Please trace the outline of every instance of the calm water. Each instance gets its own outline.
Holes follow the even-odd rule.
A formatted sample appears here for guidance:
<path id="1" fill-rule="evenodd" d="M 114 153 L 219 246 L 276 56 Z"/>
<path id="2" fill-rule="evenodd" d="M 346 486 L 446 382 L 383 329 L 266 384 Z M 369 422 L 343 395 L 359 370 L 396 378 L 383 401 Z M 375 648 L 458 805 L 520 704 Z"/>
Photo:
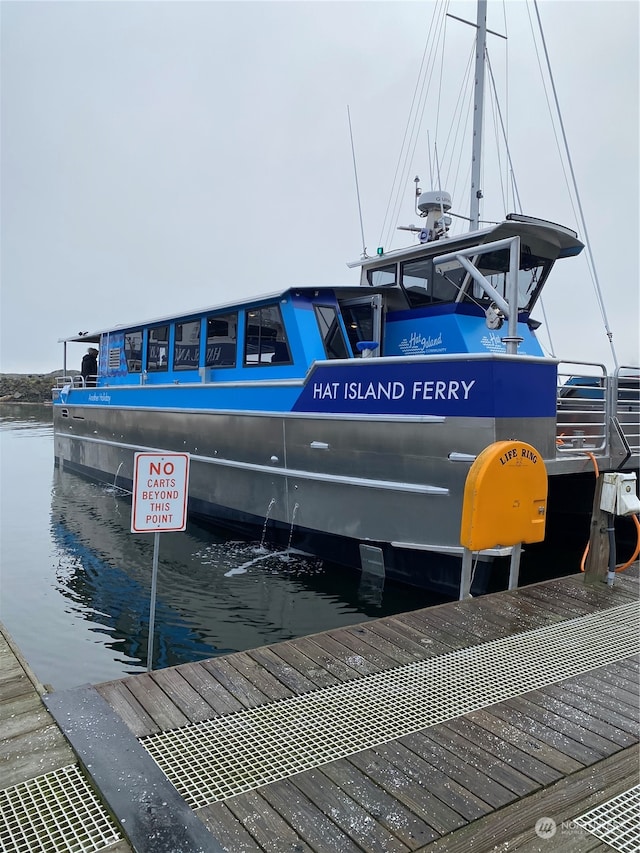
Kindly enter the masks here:
<path id="1" fill-rule="evenodd" d="M 153 552 L 153 534 L 130 534 L 130 500 L 119 490 L 92 483 L 54 468 L 51 410 L 45 406 L 0 406 L 0 617 L 41 681 L 58 689 L 99 682 L 146 670 L 150 583 Z M 233 650 L 242 650 L 420 607 L 435 601 L 425 593 L 388 586 L 383 590 L 342 569 L 296 553 L 268 550 L 256 542 L 233 541 L 224 533 L 191 525 L 185 533 L 161 533 L 155 629 L 154 664 L 156 668 L 209 657 Z"/>

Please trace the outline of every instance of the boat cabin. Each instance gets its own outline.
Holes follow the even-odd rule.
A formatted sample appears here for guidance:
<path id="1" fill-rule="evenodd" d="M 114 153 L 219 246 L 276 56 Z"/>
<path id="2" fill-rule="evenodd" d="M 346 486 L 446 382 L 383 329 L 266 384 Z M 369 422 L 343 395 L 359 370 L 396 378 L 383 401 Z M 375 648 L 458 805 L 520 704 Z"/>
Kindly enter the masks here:
<path id="1" fill-rule="evenodd" d="M 361 266 L 360 285 L 325 288 L 295 288 L 235 304 L 69 338 L 64 340 L 99 345 L 98 385 L 190 383 L 229 380 L 301 378 L 316 360 L 463 353 L 509 352 L 506 341 L 517 341 L 517 353 L 538 356 L 543 354 L 534 332 L 539 325 L 530 315 L 555 261 L 578 253 L 584 248 L 573 231 L 551 223 L 513 215 L 498 226 L 452 238 L 434 240 L 387 253 L 381 248 L 374 258 L 364 258 L 348 266 Z M 500 328 L 509 321 L 508 335 Z"/>

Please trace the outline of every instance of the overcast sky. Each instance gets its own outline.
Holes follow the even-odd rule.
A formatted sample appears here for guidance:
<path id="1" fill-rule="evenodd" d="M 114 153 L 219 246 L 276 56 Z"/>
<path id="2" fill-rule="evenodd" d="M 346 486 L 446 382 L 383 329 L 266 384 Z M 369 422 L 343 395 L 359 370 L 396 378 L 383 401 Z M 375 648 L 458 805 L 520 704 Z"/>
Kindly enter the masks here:
<path id="1" fill-rule="evenodd" d="M 367 249 L 408 244 L 411 235 L 382 228 L 432 17 L 442 6 L 434 0 L 362 2 L 1 2 L 1 372 L 46 372 L 62 367 L 62 336 L 211 305 L 295 285 L 357 283 L 358 272 L 345 266 L 362 252 L 347 111 L 350 106 Z M 596 266 L 620 362 L 638 361 L 639 105 L 638 77 L 639 7 L 637 0 L 541 0 L 539 6 Z M 489 1 L 489 27 L 508 35 L 509 107 L 505 113 L 523 212 L 583 230 L 575 218 L 562 177 L 530 40 L 529 17 L 535 10 L 523 0 Z M 468 216 L 469 141 L 445 171 L 449 121 L 469 56 L 472 29 L 449 19 L 445 61 L 432 52 L 431 89 L 415 154 L 407 163 L 396 225 L 416 222 L 412 200 L 414 174 L 429 189 L 429 153 L 437 143 L 456 211 Z M 555 352 L 559 357 L 612 362 L 587 265 L 582 258 L 558 264 L 544 297 Z M 491 187 L 487 167 L 482 216 L 499 219 L 505 213 L 499 181 Z M 507 64 L 503 40 L 488 36 L 494 74 Z M 449 12 L 475 20 L 474 3 L 451 1 Z M 494 131 L 488 117 L 485 150 L 495 147 Z"/>

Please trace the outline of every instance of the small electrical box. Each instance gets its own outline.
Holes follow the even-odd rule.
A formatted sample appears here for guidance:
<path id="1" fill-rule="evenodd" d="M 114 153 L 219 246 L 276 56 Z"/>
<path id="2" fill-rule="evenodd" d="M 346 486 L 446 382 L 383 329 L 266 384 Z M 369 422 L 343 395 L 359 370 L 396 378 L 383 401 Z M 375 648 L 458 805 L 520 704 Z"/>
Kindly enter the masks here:
<path id="1" fill-rule="evenodd" d="M 640 513 L 640 501 L 637 496 L 636 485 L 637 478 L 635 472 L 629 473 L 604 473 L 600 504 L 600 509 L 615 515 L 631 515 Z"/>
<path id="2" fill-rule="evenodd" d="M 483 450 L 473 462 L 466 479 L 461 524 L 460 542 L 466 548 L 475 551 L 496 547 L 543 541 L 545 536 L 546 510 L 548 487 L 546 467 L 540 454 L 533 446 L 520 441 L 512 440 L 496 442 Z"/>

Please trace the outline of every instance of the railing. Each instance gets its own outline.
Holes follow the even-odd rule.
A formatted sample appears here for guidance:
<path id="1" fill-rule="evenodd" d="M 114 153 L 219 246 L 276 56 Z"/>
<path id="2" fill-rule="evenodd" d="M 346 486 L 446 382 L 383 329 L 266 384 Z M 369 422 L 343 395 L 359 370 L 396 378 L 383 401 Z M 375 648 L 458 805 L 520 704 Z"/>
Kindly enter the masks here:
<path id="1" fill-rule="evenodd" d="M 640 368 L 635 366 L 621 366 L 616 371 L 612 378 L 612 413 L 633 454 L 640 454 Z"/>
<path id="2" fill-rule="evenodd" d="M 611 432 L 616 430 L 617 440 L 628 444 L 631 453 L 640 454 L 640 401 L 639 368 L 624 366 L 619 368 L 609 377 L 604 364 L 581 362 L 562 362 L 558 367 L 557 421 L 556 438 L 558 456 L 574 453 L 578 450 L 589 451 L 599 455 L 607 455 L 611 452 L 612 438 Z"/>
<path id="3" fill-rule="evenodd" d="M 60 376 L 56 377 L 56 383 L 53 389 L 61 389 L 67 386 L 74 388 L 95 387 L 97 380 L 97 375 L 85 377 L 79 374 L 71 376 Z"/>

